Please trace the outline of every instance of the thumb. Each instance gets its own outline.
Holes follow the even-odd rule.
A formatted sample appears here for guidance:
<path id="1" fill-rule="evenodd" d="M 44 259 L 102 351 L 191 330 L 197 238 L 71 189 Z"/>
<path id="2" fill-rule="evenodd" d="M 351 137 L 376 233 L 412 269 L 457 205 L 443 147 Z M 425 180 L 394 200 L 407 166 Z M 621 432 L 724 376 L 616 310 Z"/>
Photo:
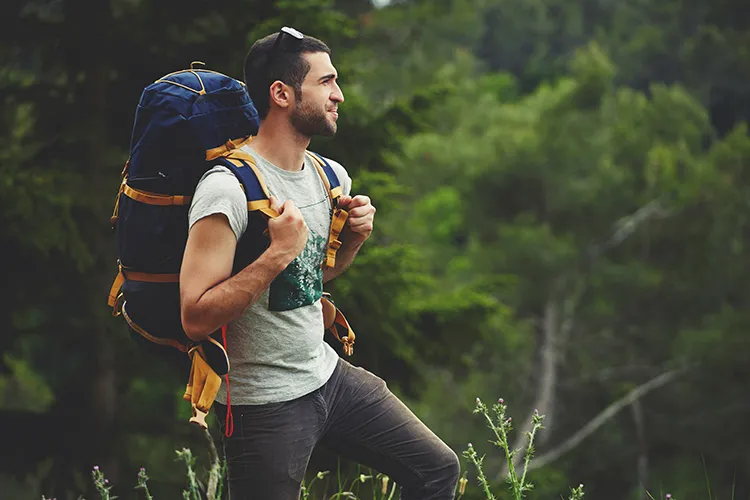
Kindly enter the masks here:
<path id="1" fill-rule="evenodd" d="M 295 207 L 293 200 L 289 199 L 285 201 L 281 207 L 281 210 L 282 212 L 289 209 L 294 209 Z"/>
<path id="2" fill-rule="evenodd" d="M 343 195 L 339 198 L 338 205 L 341 208 L 347 208 L 351 203 L 353 198 L 351 196 L 347 195 Z"/>
<path id="3" fill-rule="evenodd" d="M 270 208 L 280 214 L 284 211 L 282 206 L 276 198 L 272 196 L 269 197 Z"/>

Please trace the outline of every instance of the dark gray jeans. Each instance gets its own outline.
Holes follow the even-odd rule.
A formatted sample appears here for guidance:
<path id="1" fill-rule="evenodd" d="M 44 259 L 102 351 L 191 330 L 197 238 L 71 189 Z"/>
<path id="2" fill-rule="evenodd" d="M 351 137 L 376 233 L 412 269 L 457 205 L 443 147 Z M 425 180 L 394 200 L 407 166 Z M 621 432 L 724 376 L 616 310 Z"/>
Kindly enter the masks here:
<path id="1" fill-rule="evenodd" d="M 224 449 L 228 464 L 229 499 L 296 500 L 300 495 L 300 488 L 313 448 L 319 444 L 342 456 L 387 475 L 402 487 L 402 500 L 446 500 L 454 498 L 460 470 L 457 455 L 415 416 L 386 386 L 384 381 L 366 370 L 340 359 L 332 376 L 324 386 L 314 392 L 292 401 L 262 405 L 232 406 L 235 427 L 232 437 L 224 438 Z M 214 407 L 223 435 L 227 407 L 216 402 Z"/>

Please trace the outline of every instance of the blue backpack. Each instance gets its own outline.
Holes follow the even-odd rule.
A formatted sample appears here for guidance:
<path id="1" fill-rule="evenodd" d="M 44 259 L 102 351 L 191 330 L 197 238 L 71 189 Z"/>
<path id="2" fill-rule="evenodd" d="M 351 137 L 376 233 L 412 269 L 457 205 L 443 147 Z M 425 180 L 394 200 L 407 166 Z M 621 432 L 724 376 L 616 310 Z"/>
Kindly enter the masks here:
<path id="1" fill-rule="evenodd" d="M 226 325 L 202 342 L 194 342 L 185 333 L 181 322 L 179 284 L 179 273 L 188 234 L 188 209 L 198 181 L 208 169 L 218 164 L 225 165 L 237 176 L 247 196 L 249 216 L 265 218 L 279 216 L 270 207 L 268 190 L 251 156 L 238 148 L 256 135 L 259 125 L 258 114 L 242 82 L 217 72 L 197 68 L 195 61 L 189 69 L 168 74 L 143 89 L 135 116 L 128 160 L 125 165 L 111 221 L 116 237 L 118 272 L 110 291 L 108 302 L 115 316 L 124 318 L 136 343 L 160 357 L 176 363 L 188 376 L 185 399 L 193 403 L 193 421 L 205 428 L 205 418 L 221 383 L 220 376 L 226 376 L 230 368 L 226 347 Z M 342 190 L 337 176 L 325 159 L 308 151 L 329 193 L 332 211 L 332 221 L 325 266 L 333 266 L 340 243 L 338 237 L 348 214 L 336 205 Z M 352 354 L 354 334 L 345 318 L 333 304 L 327 293 L 322 300 L 326 328 L 342 342 L 347 356 Z M 270 241 L 264 233 L 243 235 L 250 244 L 242 247 L 252 249 L 235 259 L 234 272 L 238 272 L 264 251 Z"/>

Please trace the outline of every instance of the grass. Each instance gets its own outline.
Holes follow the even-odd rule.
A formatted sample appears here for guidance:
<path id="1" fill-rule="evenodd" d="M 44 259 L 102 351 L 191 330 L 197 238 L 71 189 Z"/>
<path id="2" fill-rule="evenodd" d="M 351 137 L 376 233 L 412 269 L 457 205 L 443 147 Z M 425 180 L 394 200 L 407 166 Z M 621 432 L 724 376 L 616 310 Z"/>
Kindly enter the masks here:
<path id="1" fill-rule="evenodd" d="M 507 416 L 507 406 L 502 398 L 490 407 L 477 398 L 474 413 L 483 417 L 494 438 L 490 442 L 504 454 L 507 470 L 505 482 L 513 500 L 522 500 L 534 487 L 527 474 L 534 455 L 534 442 L 538 431 L 543 429 L 544 416 L 535 411 L 532 417 L 532 430 L 526 433 L 526 446 L 522 449 L 511 449 L 509 437 L 512 431 L 512 419 Z M 322 500 L 359 499 L 360 490 L 366 489 L 373 500 L 394 500 L 398 498 L 399 486 L 386 475 L 369 470 L 367 474 L 361 472 L 352 480 L 342 479 L 340 467 L 336 471 L 336 491 L 330 495 L 314 496 L 313 487 L 325 480 L 325 491 L 331 480 L 330 471 L 320 471 L 307 482 L 303 481 L 300 496 L 301 500 Z M 220 459 L 210 434 L 205 430 L 205 436 L 208 442 L 211 465 L 205 481 L 200 480 L 195 470 L 195 458 L 189 449 L 176 450 L 177 458 L 186 465 L 187 488 L 182 491 L 182 500 L 220 500 L 222 496 L 223 479 L 226 473 L 226 463 Z M 484 455 L 480 455 L 470 442 L 462 455 L 474 467 L 478 485 L 487 500 L 497 500 L 498 496 L 493 491 L 484 469 Z M 112 491 L 113 487 L 99 467 L 94 466 L 91 472 L 92 481 L 101 500 L 116 500 Z M 147 500 L 155 500 L 148 488 L 149 478 L 144 467 L 138 471 L 136 489 L 141 490 Z M 467 472 L 464 471 L 457 485 L 456 499 L 460 500 L 464 495 L 468 486 Z M 584 485 L 571 489 L 567 500 L 582 500 L 584 496 Z M 678 500 L 667 493 L 659 495 L 663 500 Z M 712 499 L 708 475 L 706 471 L 706 481 L 709 500 Z M 519 453 L 524 453 L 521 461 L 515 460 Z M 647 490 L 650 500 L 656 500 Z M 43 496 L 41 500 L 54 500 Z M 515 466 L 518 462 L 520 470 Z"/>

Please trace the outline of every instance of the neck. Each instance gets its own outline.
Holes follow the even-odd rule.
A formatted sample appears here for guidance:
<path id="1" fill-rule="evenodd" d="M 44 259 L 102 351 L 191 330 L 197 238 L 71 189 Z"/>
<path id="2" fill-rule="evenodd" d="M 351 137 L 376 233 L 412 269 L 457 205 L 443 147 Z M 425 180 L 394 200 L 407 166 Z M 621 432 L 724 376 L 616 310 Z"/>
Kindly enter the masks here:
<path id="1" fill-rule="evenodd" d="M 260 155 L 279 168 L 289 171 L 299 171 L 303 168 L 304 154 L 310 143 L 310 137 L 302 136 L 289 122 L 288 118 L 269 114 L 261 123 L 258 133 L 251 143 L 251 147 Z"/>

